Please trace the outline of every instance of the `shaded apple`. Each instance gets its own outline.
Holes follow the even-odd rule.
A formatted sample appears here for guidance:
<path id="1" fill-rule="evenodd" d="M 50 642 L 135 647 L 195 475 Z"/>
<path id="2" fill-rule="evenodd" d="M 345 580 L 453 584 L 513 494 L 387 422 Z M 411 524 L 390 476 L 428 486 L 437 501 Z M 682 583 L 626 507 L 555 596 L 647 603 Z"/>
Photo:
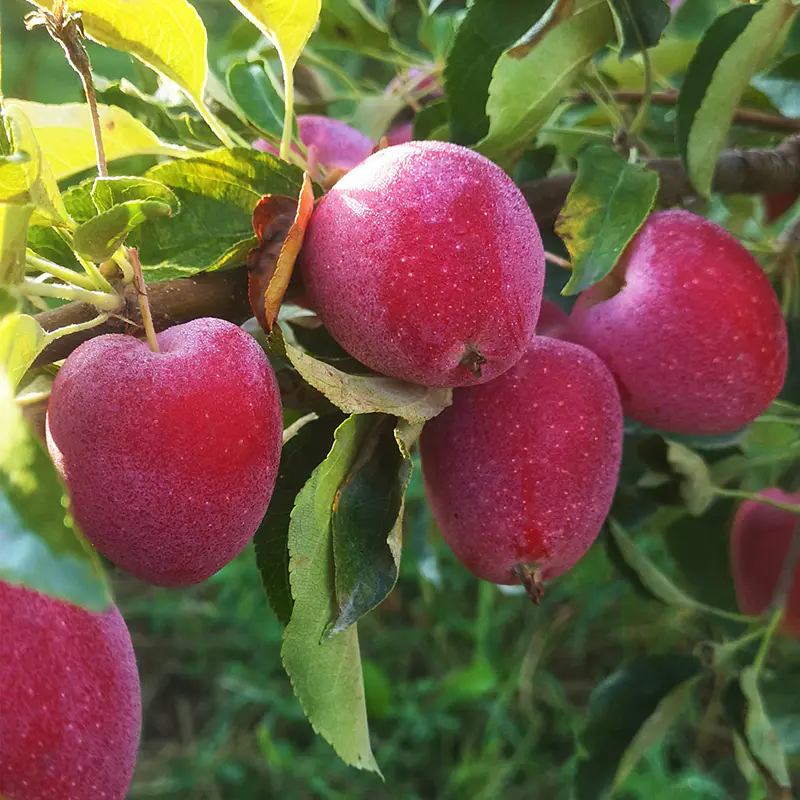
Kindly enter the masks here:
<path id="1" fill-rule="evenodd" d="M 0 795 L 9 800 L 121 800 L 126 796 L 133 775 L 141 728 L 141 696 L 136 662 L 128 630 L 116 606 L 98 615 L 22 587 L 12 586 L 0 580 Z"/>
<path id="2" fill-rule="evenodd" d="M 689 212 L 680 210 L 652 213 L 629 245 L 612 274 L 580 296 L 569 319 L 573 338 L 594 350 L 606 363 L 617 380 L 625 413 L 636 421 L 660 430 L 690 434 L 719 434 L 737 430 L 764 411 L 780 391 L 786 374 L 788 353 L 786 327 L 775 292 L 760 265 L 734 237 L 714 223 Z"/>
<path id="3" fill-rule="evenodd" d="M 393 377 L 430 386 L 460 386 L 491 380 L 520 359 L 534 333 L 544 282 L 544 254 L 536 223 L 521 193 L 501 169 L 479 154 L 454 144 L 430 141 L 409 143 L 381 150 L 345 175 L 319 204 L 312 217 L 301 254 L 300 268 L 309 299 L 331 334 L 346 351 L 371 368 Z"/>
<path id="4" fill-rule="evenodd" d="M 542 302 L 536 329 L 536 334 L 569 341 L 571 338 L 569 330 L 569 315 L 556 304 L 544 298 Z"/>
<path id="5" fill-rule="evenodd" d="M 282 437 L 282 409 L 275 375 L 263 351 L 252 337 L 228 321 L 204 318 L 171 328 L 157 335 L 161 353 L 152 353 L 146 344 L 130 336 L 110 334 L 87 341 L 68 356 L 53 385 L 47 420 L 47 437 L 50 454 L 68 486 L 74 516 L 89 540 L 115 564 L 142 580 L 160 586 L 183 586 L 200 582 L 221 569 L 245 547 L 263 518 L 276 480 Z"/>
<path id="6" fill-rule="evenodd" d="M 479 578 L 499 584 L 525 583 L 532 575 L 534 584 L 557 577 L 574 565 L 593 543 L 610 508 L 619 473 L 623 435 L 621 406 L 613 377 L 596 355 L 583 346 L 537 335 L 522 360 L 497 379 L 480 386 L 454 390 L 453 404 L 424 426 L 421 441 L 422 471 L 429 501 L 442 534 L 457 558 Z"/>
<path id="7" fill-rule="evenodd" d="M 317 115 L 298 115 L 297 121 L 300 140 L 309 152 L 309 159 L 322 166 L 325 170 L 342 169 L 350 169 L 368 157 L 376 144 L 371 139 L 351 126 L 339 120 Z M 252 145 L 256 149 L 278 155 L 278 148 L 263 139 L 258 139 Z M 294 144 L 292 150 L 300 156 L 300 149 Z"/>
<path id="8" fill-rule="evenodd" d="M 731 551 L 732 569 L 738 603 L 742 612 L 748 615 L 757 616 L 763 613 L 770 607 L 795 535 L 800 535 L 800 515 L 749 499 L 740 506 L 735 516 L 731 531 Z M 800 562 L 795 568 L 782 623 L 783 631 L 800 638 Z M 770 488 L 759 493 L 770 499 L 792 505 L 800 505 L 800 493 L 788 493 L 776 488 Z"/>

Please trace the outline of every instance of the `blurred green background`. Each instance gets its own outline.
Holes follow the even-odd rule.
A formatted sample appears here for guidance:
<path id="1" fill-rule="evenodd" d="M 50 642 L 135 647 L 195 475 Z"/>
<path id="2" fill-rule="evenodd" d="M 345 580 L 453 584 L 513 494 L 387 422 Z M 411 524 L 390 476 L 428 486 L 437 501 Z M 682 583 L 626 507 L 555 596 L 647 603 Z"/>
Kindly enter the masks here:
<path id="1" fill-rule="evenodd" d="M 570 574 L 550 584 L 542 607 L 532 607 L 523 595 L 478 582 L 457 564 L 434 529 L 416 469 L 406 516 L 406 545 L 399 584 L 389 599 L 359 625 L 373 746 L 385 780 L 346 767 L 311 729 L 295 699 L 280 661 L 281 628 L 267 607 L 251 548 L 206 584 L 189 590 L 156 590 L 116 573 L 117 599 L 132 632 L 143 683 L 144 733 L 131 799 L 241 800 L 327 798 L 385 800 L 450 799 L 557 800 L 571 796 L 580 733 L 592 689 L 628 658 L 665 652 L 693 653 L 702 641 L 719 641 L 742 630 L 710 617 L 675 610 L 643 597 L 615 569 L 601 540 Z M 729 728 L 721 723 L 718 698 L 711 687 L 666 740 L 652 747 L 618 796 L 627 800 L 748 799 L 748 786 L 737 770 Z M 27 34 L 21 20 L 30 7 L 21 0 L 2 0 L 3 94 L 50 103 L 82 100 L 79 85 L 59 50 L 41 29 Z M 211 64 L 223 57 L 230 35 L 241 28 L 241 20 L 227 1 L 195 2 L 209 30 Z M 153 80 L 129 57 L 88 43 L 95 73 L 114 79 Z M 642 529 L 636 543 L 666 566 L 671 562 L 657 529 Z M 774 662 L 797 666 L 800 647 L 782 639 L 775 647 Z M 621 497 L 616 511 L 631 525 L 643 514 L 636 501 Z"/>

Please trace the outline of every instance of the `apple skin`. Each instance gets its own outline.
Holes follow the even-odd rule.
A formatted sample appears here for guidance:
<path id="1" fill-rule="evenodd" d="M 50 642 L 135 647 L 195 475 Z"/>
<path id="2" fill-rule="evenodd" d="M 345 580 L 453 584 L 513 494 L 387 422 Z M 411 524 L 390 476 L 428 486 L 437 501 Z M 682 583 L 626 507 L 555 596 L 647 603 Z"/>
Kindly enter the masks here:
<path id="1" fill-rule="evenodd" d="M 627 248 L 613 274 L 580 295 L 569 320 L 573 339 L 594 350 L 609 367 L 617 380 L 625 413 L 634 420 L 659 430 L 688 434 L 717 434 L 735 431 L 759 416 L 778 394 L 784 382 L 788 356 L 787 331 L 776 294 L 761 267 L 733 236 L 717 225 L 690 212 L 677 210 L 652 213 Z"/>
<path id="2" fill-rule="evenodd" d="M 479 578 L 498 584 L 518 584 L 514 569 L 520 564 L 539 567 L 542 581 L 554 578 L 569 570 L 584 554 L 596 538 L 610 508 L 619 474 L 623 435 L 621 406 L 613 377 L 595 354 L 579 345 L 537 335 L 520 363 L 488 384 L 453 391 L 453 404 L 425 425 L 421 438 L 421 459 L 424 482 L 434 516 L 447 543 L 464 566 Z"/>
<path id="3" fill-rule="evenodd" d="M 537 324 L 536 335 L 547 336 L 564 340 L 565 341 L 571 341 L 569 315 L 557 305 L 551 301 L 543 298 Z"/>
<path id="4" fill-rule="evenodd" d="M 325 170 L 338 169 L 350 169 L 368 157 L 376 145 L 371 139 L 351 126 L 339 120 L 317 115 L 299 115 L 297 119 L 299 136 L 302 143 L 309 151 L 313 146 L 315 159 Z M 278 155 L 278 150 L 275 146 L 263 139 L 258 139 L 252 145 L 256 149 Z M 299 149 L 293 145 L 293 151 L 299 154 Z"/>
<path id="5" fill-rule="evenodd" d="M 544 252 L 536 223 L 520 191 L 496 165 L 473 151 L 448 143 L 428 141 L 407 143 L 379 151 L 345 175 L 322 200 L 312 215 L 299 261 L 308 297 L 333 338 L 356 359 L 384 375 L 428 386 L 450 387 L 485 382 L 501 374 L 522 356 L 535 331 L 544 282 Z M 486 361 L 476 366 L 469 357 L 477 350 Z"/>
<path id="6" fill-rule="evenodd" d="M 794 536 L 800 525 L 800 516 L 753 500 L 748 500 L 741 504 L 735 516 L 731 531 L 731 552 L 732 570 L 738 603 L 742 613 L 753 616 L 759 616 L 769 608 Z M 800 637 L 800 563 L 796 569 L 782 622 L 782 631 L 794 637 Z M 770 488 L 759 493 L 769 498 L 790 505 L 800 505 L 800 493 L 787 493 L 777 488 Z"/>
<path id="7" fill-rule="evenodd" d="M 141 730 L 141 696 L 138 671 L 128 630 L 116 606 L 103 614 L 95 614 L 22 587 L 0 582 L 0 794 L 8 800 L 120 800 L 127 795 L 134 769 Z"/>
<path id="8" fill-rule="evenodd" d="M 73 514 L 88 539 L 112 562 L 141 580 L 159 586 L 185 586 L 201 582 L 222 568 L 247 545 L 264 516 L 276 479 L 282 441 L 282 412 L 276 377 L 257 341 L 236 326 L 223 320 L 204 318 L 173 327 L 157 335 L 161 353 L 152 353 L 146 344 L 130 336 L 109 333 L 82 344 L 66 360 L 53 385 L 47 417 L 47 441 L 51 456 L 69 488 Z"/>

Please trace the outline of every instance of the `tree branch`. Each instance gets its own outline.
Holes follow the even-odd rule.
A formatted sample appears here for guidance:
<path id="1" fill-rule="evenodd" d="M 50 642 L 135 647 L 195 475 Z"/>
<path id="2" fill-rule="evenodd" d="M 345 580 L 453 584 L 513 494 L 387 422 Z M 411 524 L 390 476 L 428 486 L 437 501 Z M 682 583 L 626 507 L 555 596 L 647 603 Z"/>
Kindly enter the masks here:
<path id="1" fill-rule="evenodd" d="M 206 273 L 189 278 L 150 284 L 149 293 L 156 331 L 203 316 L 218 317 L 239 323 L 252 316 L 248 301 L 247 269 L 243 267 L 227 271 Z M 724 194 L 765 194 L 795 190 L 800 192 L 800 135 L 787 140 L 774 150 L 725 150 L 719 159 L 714 178 L 714 191 Z M 143 332 L 135 290 L 128 286 L 123 313 L 96 327 L 58 339 L 45 349 L 34 362 L 38 366 L 64 358 L 81 343 L 99 334 Z M 521 188 L 540 226 L 547 226 L 554 222 L 575 178 L 575 174 L 564 174 L 526 183 Z M 676 205 L 696 195 L 679 159 L 654 159 L 645 163 L 660 174 L 661 180 L 658 202 L 664 206 Z M 72 303 L 40 314 L 35 318 L 46 331 L 94 318 L 97 312 L 94 306 L 84 303 Z"/>
<path id="2" fill-rule="evenodd" d="M 787 133 L 800 133 L 800 119 L 796 119 L 752 109 L 736 109 L 733 118 L 733 124 L 747 125 L 764 129 Z M 651 105 L 666 106 L 676 106 L 679 95 L 675 92 L 653 92 L 650 96 Z M 624 104 L 637 104 L 644 98 L 644 91 L 615 91 L 612 96 L 617 103 Z M 588 92 L 582 92 L 575 97 L 579 104 L 594 104 L 595 100 Z"/>
<path id="3" fill-rule="evenodd" d="M 724 150 L 718 161 L 714 176 L 713 191 L 722 194 L 768 194 L 800 190 L 800 135 L 788 139 L 775 149 Z M 562 174 L 526 183 L 520 187 L 540 225 L 553 224 L 575 178 L 575 174 Z M 681 162 L 678 158 L 646 160 L 646 165 L 659 173 L 661 180 L 657 203 L 663 206 L 677 205 L 697 195 Z"/>

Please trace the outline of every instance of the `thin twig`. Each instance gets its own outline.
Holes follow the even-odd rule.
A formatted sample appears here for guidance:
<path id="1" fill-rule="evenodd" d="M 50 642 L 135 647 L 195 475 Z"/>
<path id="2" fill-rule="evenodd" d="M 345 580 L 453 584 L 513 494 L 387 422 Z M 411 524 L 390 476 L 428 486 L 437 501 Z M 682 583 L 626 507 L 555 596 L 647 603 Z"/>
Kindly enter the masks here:
<path id="1" fill-rule="evenodd" d="M 134 277 L 134 284 L 138 297 L 138 301 L 143 325 L 148 343 L 152 352 L 156 353 L 160 352 L 148 297 L 147 289 L 137 251 L 134 247 L 127 250 L 127 257 L 133 269 Z"/>
<path id="2" fill-rule="evenodd" d="M 794 133 L 800 132 L 800 119 L 795 119 L 752 109 L 736 109 L 733 119 L 734 124 L 748 125 L 781 132 Z M 641 91 L 624 90 L 614 92 L 613 97 L 616 102 L 622 104 L 632 104 L 639 103 L 645 98 L 645 92 Z M 678 92 L 653 92 L 650 96 L 651 105 L 668 106 L 675 106 L 678 100 Z M 588 92 L 583 91 L 574 96 L 577 102 L 583 104 L 595 104 L 597 99 Z"/>

